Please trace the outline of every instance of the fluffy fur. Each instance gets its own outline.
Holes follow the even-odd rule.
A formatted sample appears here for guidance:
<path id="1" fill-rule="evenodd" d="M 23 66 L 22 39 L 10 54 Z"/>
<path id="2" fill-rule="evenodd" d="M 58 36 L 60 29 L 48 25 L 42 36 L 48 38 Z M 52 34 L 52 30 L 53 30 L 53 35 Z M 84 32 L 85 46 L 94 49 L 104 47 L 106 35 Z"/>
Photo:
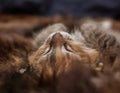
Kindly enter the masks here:
<path id="1" fill-rule="evenodd" d="M 88 65 L 94 65 L 94 60 L 95 62 L 97 55 L 98 57 L 99 52 L 98 52 L 94 49 L 88 47 L 82 42 L 75 40 L 77 39 L 72 36 L 74 35 L 69 34 L 64 25 L 62 24 L 56 24 L 48 27 L 44 30 L 36 37 L 34 42 L 38 44 L 39 43 L 44 42 L 38 49 L 36 52 L 31 55 L 29 59 L 30 63 L 30 64 L 33 68 L 38 74 L 38 76 L 45 78 L 45 79 L 50 77 L 53 76 L 59 76 L 60 74 L 69 70 L 72 64 L 72 62 L 81 62 Z M 47 37 L 47 39 L 45 40 L 42 39 L 45 38 Z M 79 32 L 78 33 L 79 35 Z M 51 35 L 48 35 L 49 34 Z"/>
<path id="2" fill-rule="evenodd" d="M 118 34 L 109 34 L 109 32 L 113 31 L 111 27 L 111 23 L 105 21 L 105 22 L 99 21 L 101 22 L 92 21 L 85 21 L 85 23 L 82 22 L 81 25 L 77 26 L 77 29 L 69 30 L 69 26 L 68 28 L 62 24 L 56 24 L 42 30 L 38 36 L 33 41 L 35 46 L 32 46 L 31 41 L 23 36 L 11 33 L 12 34 L 4 33 L 0 34 L 0 72 L 0 93 L 57 93 L 95 93 L 119 93 L 120 89 L 120 78 L 119 80 L 120 75 L 119 64 L 120 60 L 119 49 Z M 95 70 L 100 70 L 104 67 L 104 73 L 99 73 Z M 103 58 L 97 61 L 100 62 L 96 68 L 96 58 Z M 90 25 L 84 26 L 84 24 L 90 24 L 92 23 L 92 29 Z M 92 40 L 88 42 L 87 37 Z M 99 43 L 95 43 L 98 39 Z M 98 38 L 96 35 L 98 32 Z M 33 47 L 36 50 L 32 50 Z M 116 41 L 111 44 L 114 40 Z M 106 44 L 105 46 L 104 48 L 104 44 Z M 112 44 L 112 46 L 108 45 Z M 99 56 L 104 55 L 105 56 Z M 28 59 L 29 56 L 29 61 Z"/>
<path id="3" fill-rule="evenodd" d="M 39 76 L 43 76 L 45 78 L 53 76 L 58 76 L 60 73 L 68 71 L 72 62 L 77 61 L 88 64 L 94 68 L 99 71 L 101 71 L 105 70 L 106 67 L 104 66 L 110 67 L 112 66 L 115 59 L 117 55 L 117 51 L 119 51 L 120 45 L 117 38 L 114 36 L 116 35 L 108 34 L 108 31 L 109 29 L 111 34 L 112 32 L 112 31 L 111 29 L 110 31 L 111 24 L 108 23 L 110 22 L 98 22 L 90 20 L 88 20 L 84 22 L 81 25 L 75 28 L 71 31 L 67 30 L 67 28 L 62 24 L 55 24 L 44 29 L 43 30 L 35 39 L 33 42 L 38 45 L 40 45 L 40 47 L 36 52 L 31 55 L 30 60 L 30 64 L 36 72 L 37 71 Z M 46 36 L 48 38 L 45 40 Z"/>
<path id="4" fill-rule="evenodd" d="M 16 34 L 9 34 L 9 35 L 5 33 L 1 33 L 0 36 L 0 73 L 12 73 L 21 71 L 23 67 L 23 71 L 25 66 L 26 67 L 28 63 L 28 55 L 32 49 L 32 45 L 30 41 L 22 36 L 20 36 Z"/>
<path id="5" fill-rule="evenodd" d="M 112 66 L 114 62 L 114 61 L 118 54 L 120 50 L 120 44 L 119 42 L 120 38 L 119 40 L 120 33 L 115 31 L 111 29 L 111 22 L 107 21 L 95 22 L 97 21 L 88 20 L 84 22 L 80 27 L 80 28 L 79 32 L 83 35 L 85 44 L 89 47 L 90 47 L 97 50 L 98 52 L 99 50 L 99 55 L 96 61 L 99 65 L 99 62 L 104 62 L 102 63 L 107 64 L 103 66 L 108 66 L 108 65 Z M 116 34 L 117 32 L 117 36 Z"/>

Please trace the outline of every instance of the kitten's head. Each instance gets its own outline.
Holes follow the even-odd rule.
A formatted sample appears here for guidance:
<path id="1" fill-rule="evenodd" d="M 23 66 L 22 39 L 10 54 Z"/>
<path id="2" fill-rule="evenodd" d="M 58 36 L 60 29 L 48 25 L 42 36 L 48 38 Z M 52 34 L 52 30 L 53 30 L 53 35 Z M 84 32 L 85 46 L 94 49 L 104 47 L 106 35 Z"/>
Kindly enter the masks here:
<path id="1" fill-rule="evenodd" d="M 90 58 L 88 54 L 85 50 L 84 45 L 80 44 L 73 39 L 71 35 L 66 32 L 62 31 L 57 31 L 59 32 L 55 32 L 49 35 L 47 39 L 45 40 L 43 44 L 36 52 L 31 55 L 30 59 L 30 63 L 34 69 L 34 70 L 38 72 L 38 75 L 42 76 L 41 75 L 45 78 L 46 78 L 50 77 L 54 75 L 58 76 L 60 73 L 68 71 L 73 62 L 81 62 L 89 64 L 90 60 Z"/>

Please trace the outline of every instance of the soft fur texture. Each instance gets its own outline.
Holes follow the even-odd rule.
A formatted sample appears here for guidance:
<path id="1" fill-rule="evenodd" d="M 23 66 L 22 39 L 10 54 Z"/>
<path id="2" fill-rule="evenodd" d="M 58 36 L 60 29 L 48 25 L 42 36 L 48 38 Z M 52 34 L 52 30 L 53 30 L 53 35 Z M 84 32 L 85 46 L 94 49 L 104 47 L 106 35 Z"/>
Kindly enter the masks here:
<path id="1" fill-rule="evenodd" d="M 67 26 L 66 28 L 63 24 L 55 24 L 46 28 L 38 35 L 37 36 L 33 42 L 40 46 L 36 52 L 31 55 L 30 60 L 30 65 L 33 66 L 34 69 L 39 72 L 39 76 L 43 75 L 44 78 L 49 77 L 54 75 L 54 74 L 58 76 L 60 73 L 65 71 L 66 72 L 69 67 L 70 69 L 69 65 L 74 61 L 78 61 L 78 60 L 83 63 L 86 63 L 92 67 L 99 71 L 105 71 L 107 67 L 111 68 L 115 59 L 118 54 L 117 52 L 119 51 L 120 45 L 117 38 L 114 35 L 108 34 L 108 30 L 110 29 L 111 24 L 110 24 L 106 22 L 98 22 L 91 20 L 86 20 L 85 22 L 71 31 L 67 30 Z M 42 43 L 43 41 L 43 45 L 38 43 Z M 44 38 L 46 38 L 47 37 L 46 41 Z M 109 31 L 112 32 L 112 30 Z M 44 70 L 45 68 L 45 72 Z"/>
<path id="2" fill-rule="evenodd" d="M 20 36 L 16 34 L 9 34 L 9 35 L 5 33 L 1 33 L 0 36 L 0 73 L 5 73 L 9 72 L 10 73 L 19 72 L 19 70 L 23 68 L 24 69 L 26 63 L 27 66 L 28 62 L 28 56 L 30 52 L 32 49 L 32 45 L 30 41 L 22 36 Z"/>
<path id="3" fill-rule="evenodd" d="M 39 71 L 39 76 L 44 76 L 42 77 L 47 78 L 55 75 L 56 76 L 57 76 L 63 72 L 69 71 L 68 70 L 72 64 L 72 62 L 82 62 L 88 65 L 94 64 L 94 62 L 96 58 L 99 53 L 95 50 L 91 48 L 84 46 L 86 45 L 82 42 L 77 41 L 72 35 L 67 32 L 65 26 L 64 26 L 61 24 L 56 24 L 48 27 L 39 34 L 35 39 L 34 43 L 40 42 L 44 42 L 36 52 L 32 54 L 29 60 L 30 61 L 30 65 L 34 67 L 32 68 L 35 69 L 38 73 Z M 46 39 L 42 39 L 46 37 L 48 38 Z M 52 33 L 49 35 L 47 34 Z"/>
<path id="4" fill-rule="evenodd" d="M 108 66 L 108 65 L 112 66 L 114 62 L 116 57 L 117 57 L 120 50 L 120 46 L 119 39 L 120 33 L 115 31 L 112 29 L 111 28 L 111 22 L 107 21 L 105 21 L 97 22 L 92 20 L 88 20 L 84 22 L 80 27 L 80 31 L 83 36 L 85 40 L 85 44 L 90 47 L 95 49 L 99 51 L 99 55 L 96 61 L 99 65 L 99 62 L 102 62 L 107 65 L 103 65 L 106 66 Z M 116 34 L 117 32 L 117 36 Z M 107 67 L 103 67 L 105 68 Z"/>
<path id="5" fill-rule="evenodd" d="M 72 30 L 70 30 L 74 21 L 68 23 L 69 26 L 59 23 L 51 25 L 39 31 L 41 31 L 34 39 L 29 37 L 23 37 L 27 35 L 24 35 L 12 32 L 9 34 L 3 31 L 0 32 L 0 89 L 0 93 L 76 93 L 119 93 L 120 89 L 120 73 L 119 64 L 120 60 L 119 49 L 119 33 L 118 31 L 119 27 L 116 29 L 112 27 L 115 23 L 111 20 L 98 20 L 94 21 L 89 19 L 90 20 L 84 20 L 80 21 L 79 25 L 75 26 Z M 117 34 L 113 34 L 115 30 Z M 116 26 L 119 24 L 118 22 Z M 62 21 L 65 22 L 65 20 Z"/>

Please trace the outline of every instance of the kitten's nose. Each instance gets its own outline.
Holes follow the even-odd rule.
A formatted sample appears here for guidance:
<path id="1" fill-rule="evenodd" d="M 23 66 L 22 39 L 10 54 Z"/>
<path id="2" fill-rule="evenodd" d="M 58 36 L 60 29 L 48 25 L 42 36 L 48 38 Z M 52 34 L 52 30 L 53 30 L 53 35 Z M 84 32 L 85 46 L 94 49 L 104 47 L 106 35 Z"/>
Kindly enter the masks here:
<path id="1" fill-rule="evenodd" d="M 64 39 L 61 33 L 57 33 L 53 35 L 51 42 L 54 46 L 60 46 L 64 44 Z"/>

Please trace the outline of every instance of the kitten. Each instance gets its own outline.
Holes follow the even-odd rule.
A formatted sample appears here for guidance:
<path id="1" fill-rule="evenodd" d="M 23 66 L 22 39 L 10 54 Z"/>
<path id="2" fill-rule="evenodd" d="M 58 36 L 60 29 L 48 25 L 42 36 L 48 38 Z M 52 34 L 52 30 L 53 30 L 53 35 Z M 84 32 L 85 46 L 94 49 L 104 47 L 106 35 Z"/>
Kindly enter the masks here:
<path id="1" fill-rule="evenodd" d="M 36 47 L 39 47 L 30 57 L 29 59 L 31 67 L 37 72 L 38 76 L 41 76 L 46 79 L 52 76 L 58 76 L 62 73 L 68 71 L 73 62 L 81 62 L 91 66 L 92 67 L 96 70 L 98 71 L 102 71 L 109 67 L 110 68 L 113 64 L 119 50 L 120 46 L 120 45 L 116 36 L 108 33 L 113 31 L 111 29 L 111 24 L 108 23 L 110 22 L 98 22 L 90 20 L 87 20 L 80 25 L 76 27 L 71 31 L 67 29 L 67 27 L 60 23 L 49 26 L 41 31 L 40 34 L 38 34 L 33 42 Z"/>
<path id="2" fill-rule="evenodd" d="M 94 49 L 88 47 L 83 43 L 79 41 L 77 41 L 66 29 L 68 28 L 64 28 L 63 24 L 55 24 L 53 25 L 48 27 L 39 34 L 35 39 L 35 43 L 37 43 L 37 45 L 41 45 L 36 52 L 31 55 L 29 59 L 31 65 L 38 75 L 39 76 L 40 76 L 47 80 L 50 77 L 55 76 L 59 76 L 61 73 L 66 72 L 70 69 L 73 62 L 81 62 L 85 64 L 88 66 L 92 63 L 90 62 L 94 62 L 99 53 Z M 43 44 L 39 44 L 42 42 L 43 42 Z M 45 40 L 42 39 L 44 38 Z M 51 33 L 52 32 L 54 33 Z M 48 39 L 45 39 L 46 38 Z"/>

